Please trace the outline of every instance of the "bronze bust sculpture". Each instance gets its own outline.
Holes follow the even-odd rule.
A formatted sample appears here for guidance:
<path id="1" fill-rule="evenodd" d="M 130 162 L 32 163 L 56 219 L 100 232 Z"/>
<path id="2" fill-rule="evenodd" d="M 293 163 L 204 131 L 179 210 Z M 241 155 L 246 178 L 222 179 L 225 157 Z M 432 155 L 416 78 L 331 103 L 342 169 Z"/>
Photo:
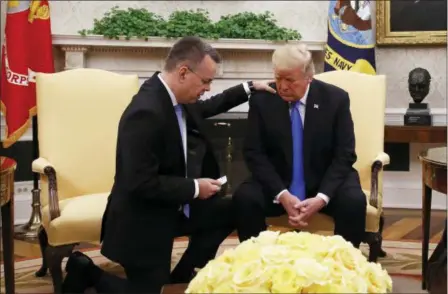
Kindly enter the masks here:
<path id="1" fill-rule="evenodd" d="M 410 71 L 408 79 L 408 86 L 409 92 L 415 103 L 421 103 L 429 92 L 430 88 L 431 77 L 429 73 L 426 69 L 418 67 Z"/>
<path id="2" fill-rule="evenodd" d="M 408 81 L 408 89 L 414 103 L 409 103 L 409 108 L 408 108 L 404 117 L 404 125 L 412 125 L 427 126 L 432 125 L 432 116 L 429 108 L 427 103 L 422 103 L 422 102 L 429 92 L 430 88 L 431 77 L 429 73 L 426 69 L 418 67 L 419 68 L 415 68 L 409 72 Z"/>

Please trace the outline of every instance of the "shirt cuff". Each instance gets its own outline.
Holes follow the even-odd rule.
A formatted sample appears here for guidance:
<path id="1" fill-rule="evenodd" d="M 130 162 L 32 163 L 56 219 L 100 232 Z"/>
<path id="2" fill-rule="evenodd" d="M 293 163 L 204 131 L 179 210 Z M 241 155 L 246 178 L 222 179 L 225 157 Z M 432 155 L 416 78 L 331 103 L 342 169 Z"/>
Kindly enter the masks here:
<path id="1" fill-rule="evenodd" d="M 243 86 L 249 98 L 250 98 L 251 94 L 251 92 L 249 88 L 249 86 L 247 82 L 243 82 Z"/>
<path id="2" fill-rule="evenodd" d="M 324 200 L 326 203 L 327 205 L 329 202 L 330 198 L 326 195 L 322 193 L 319 193 L 315 196 L 318 197 Z"/>
<path id="3" fill-rule="evenodd" d="M 285 189 L 283 190 L 275 196 L 274 201 L 272 201 L 276 204 L 280 203 L 280 196 L 281 196 L 283 192 L 287 191 L 287 189 Z"/>
<path id="4" fill-rule="evenodd" d="M 199 195 L 199 188 L 198 181 L 195 179 L 194 178 L 195 190 L 194 199 L 198 197 Z"/>

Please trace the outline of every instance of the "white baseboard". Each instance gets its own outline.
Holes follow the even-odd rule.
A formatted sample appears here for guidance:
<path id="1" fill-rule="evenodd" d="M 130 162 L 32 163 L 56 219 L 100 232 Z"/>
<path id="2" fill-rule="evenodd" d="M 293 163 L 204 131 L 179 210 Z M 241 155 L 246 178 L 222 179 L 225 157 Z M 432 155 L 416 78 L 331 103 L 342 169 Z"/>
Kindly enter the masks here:
<path id="1" fill-rule="evenodd" d="M 383 177 L 383 207 L 388 208 L 417 209 L 422 209 L 422 183 L 420 179 L 419 173 L 421 173 L 420 169 L 416 170 L 417 171 L 412 170 L 408 172 L 401 172 L 385 171 Z M 444 194 L 434 191 L 433 190 L 432 195 L 431 209 L 436 210 L 446 210 L 447 206 L 447 198 Z"/>
<path id="2" fill-rule="evenodd" d="M 14 187 L 15 192 L 14 199 L 14 224 L 19 225 L 24 224 L 28 222 L 30 218 L 32 209 L 31 205 L 32 201 L 32 197 L 33 181 L 24 181 L 22 182 L 15 182 Z"/>
<path id="3" fill-rule="evenodd" d="M 409 189 L 397 188 L 389 188 L 383 187 L 383 208 L 413 209 L 422 209 L 422 189 L 415 189 L 407 188 Z M 447 200 L 446 195 L 437 192 L 433 192 L 431 210 L 447 210 Z"/>
<path id="4" fill-rule="evenodd" d="M 419 181 L 415 181 L 411 178 L 395 174 L 389 174 L 392 172 L 385 172 L 383 187 L 383 207 L 386 208 L 413 209 L 421 209 L 422 207 L 421 192 L 422 194 L 421 184 Z M 31 202 L 32 196 L 31 192 L 33 188 L 33 181 L 27 181 L 25 182 L 15 182 L 15 225 L 19 225 L 28 222 L 31 214 Z M 447 204 L 447 196 L 437 192 L 433 192 L 432 209 L 437 210 L 446 210 Z M 399 174 L 406 174 L 402 172 Z"/>

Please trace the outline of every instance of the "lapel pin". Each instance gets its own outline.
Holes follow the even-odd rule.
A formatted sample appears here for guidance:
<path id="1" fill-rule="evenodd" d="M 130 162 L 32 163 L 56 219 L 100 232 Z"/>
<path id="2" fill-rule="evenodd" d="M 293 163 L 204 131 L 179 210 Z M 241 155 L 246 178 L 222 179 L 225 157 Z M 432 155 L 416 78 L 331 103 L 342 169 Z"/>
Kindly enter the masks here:
<path id="1" fill-rule="evenodd" d="M 314 108 L 317 109 L 319 109 L 319 105 L 318 104 L 314 104 Z"/>

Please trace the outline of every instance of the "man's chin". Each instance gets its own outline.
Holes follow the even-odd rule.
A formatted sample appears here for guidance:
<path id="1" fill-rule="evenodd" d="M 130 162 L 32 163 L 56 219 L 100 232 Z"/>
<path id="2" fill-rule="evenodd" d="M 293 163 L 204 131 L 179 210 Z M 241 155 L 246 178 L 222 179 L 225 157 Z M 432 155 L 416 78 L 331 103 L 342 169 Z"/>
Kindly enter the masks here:
<path id="1" fill-rule="evenodd" d="M 281 94 L 278 95 L 285 101 L 288 102 L 293 102 L 297 100 L 295 97 L 283 95 Z"/>
<path id="2" fill-rule="evenodd" d="M 188 103 L 191 104 L 196 103 L 199 99 L 200 101 L 201 96 L 198 96 L 194 97 L 190 99 L 189 99 Z"/>

